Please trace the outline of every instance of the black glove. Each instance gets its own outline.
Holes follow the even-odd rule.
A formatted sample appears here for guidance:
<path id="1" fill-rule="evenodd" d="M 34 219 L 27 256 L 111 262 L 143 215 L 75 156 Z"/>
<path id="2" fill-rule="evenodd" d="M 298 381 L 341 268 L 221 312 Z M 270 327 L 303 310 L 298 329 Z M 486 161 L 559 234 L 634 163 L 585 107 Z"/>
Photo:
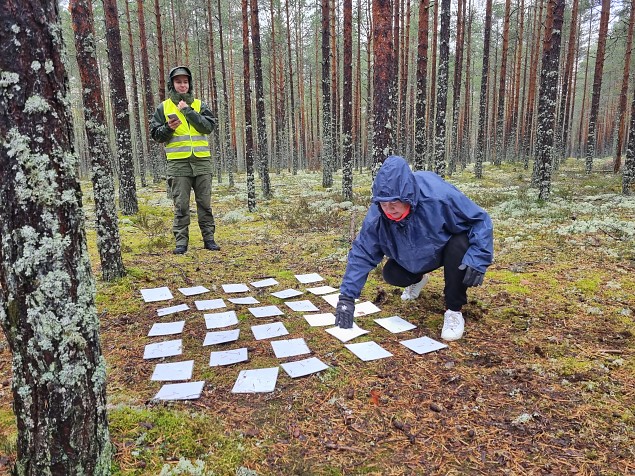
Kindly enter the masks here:
<path id="1" fill-rule="evenodd" d="M 338 302 L 336 309 L 336 316 L 335 325 L 341 327 L 339 328 L 348 329 L 352 328 L 353 324 L 353 318 L 354 310 L 355 306 L 353 298 L 340 294 Z"/>
<path id="2" fill-rule="evenodd" d="M 480 286 L 483 282 L 484 277 L 484 273 L 478 271 L 464 264 L 459 265 L 459 270 L 465 270 L 465 276 L 464 274 L 463 284 L 468 287 Z"/>

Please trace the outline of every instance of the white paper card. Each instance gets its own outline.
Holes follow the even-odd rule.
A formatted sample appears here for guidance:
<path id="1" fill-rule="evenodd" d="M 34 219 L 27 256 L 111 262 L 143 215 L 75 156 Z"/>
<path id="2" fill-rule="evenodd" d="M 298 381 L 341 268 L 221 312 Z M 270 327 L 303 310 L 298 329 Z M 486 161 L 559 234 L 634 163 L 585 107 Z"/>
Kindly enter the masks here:
<path id="1" fill-rule="evenodd" d="M 258 288 L 271 286 L 279 284 L 278 281 L 272 278 L 268 278 L 266 279 L 261 280 L 254 282 L 249 283 L 254 287 Z"/>
<path id="2" fill-rule="evenodd" d="M 331 326 L 335 324 L 335 315 L 332 313 L 322 313 L 318 314 L 311 314 L 303 316 L 310 326 L 314 327 L 321 326 Z"/>
<path id="3" fill-rule="evenodd" d="M 295 275 L 299 282 L 305 284 L 316 282 L 325 280 L 319 274 L 315 273 L 309 273 L 311 274 L 307 274 Z"/>
<path id="4" fill-rule="evenodd" d="M 258 340 L 277 337 L 284 335 L 288 335 L 288 332 L 286 328 L 283 323 L 279 322 L 264 324 L 262 325 L 252 326 L 252 331 L 255 339 Z"/>
<path id="5" fill-rule="evenodd" d="M 389 331 L 393 333 L 399 333 L 411 330 L 417 327 L 417 326 L 405 320 L 398 316 L 391 316 L 391 317 L 375 319 L 375 322 Z"/>
<path id="6" fill-rule="evenodd" d="M 286 289 L 284 290 L 272 293 L 270 294 L 276 297 L 281 299 L 285 299 L 301 295 L 303 294 L 303 292 L 298 290 L 292 289 Z"/>
<path id="7" fill-rule="evenodd" d="M 238 319 L 235 311 L 231 310 L 231 311 L 222 312 L 218 313 L 206 314 L 204 316 L 206 324 L 206 329 L 213 329 L 226 327 L 238 324 Z"/>
<path id="8" fill-rule="evenodd" d="M 311 301 L 307 300 L 301 300 L 299 301 L 286 301 L 285 304 L 294 311 L 299 312 L 307 312 L 320 311 Z"/>
<path id="9" fill-rule="evenodd" d="M 354 317 L 359 317 L 379 312 L 382 311 L 378 307 L 369 301 L 359 303 L 355 305 Z"/>
<path id="10" fill-rule="evenodd" d="M 249 290 L 248 286 L 245 284 L 239 283 L 236 283 L 232 284 L 222 284 L 222 287 L 225 293 L 233 293 L 248 292 Z"/>
<path id="11" fill-rule="evenodd" d="M 204 346 L 212 345 L 235 341 L 239 338 L 240 329 L 232 329 L 234 330 L 221 331 L 207 332 L 203 345 Z"/>
<path id="12" fill-rule="evenodd" d="M 266 306 L 251 308 L 247 308 L 254 316 L 258 318 L 275 316 L 284 314 L 278 307 L 274 305 Z"/>
<path id="13" fill-rule="evenodd" d="M 179 400 L 198 399 L 202 392 L 205 381 L 199 381 L 197 382 L 191 382 L 175 384 L 169 384 L 163 385 L 159 392 L 155 395 L 154 399 L 159 400 Z"/>
<path id="14" fill-rule="evenodd" d="M 281 365 L 285 371 L 290 377 L 295 378 L 304 376 L 324 370 L 329 368 L 329 366 L 325 364 L 315 356 L 310 358 L 293 362 L 281 363 Z"/>
<path id="15" fill-rule="evenodd" d="M 375 342 L 370 341 L 368 342 L 357 343 L 351 344 L 345 344 L 346 349 L 347 348 L 363 361 L 369 361 L 389 357 L 393 355 Z"/>
<path id="16" fill-rule="evenodd" d="M 148 335 L 149 337 L 170 335 L 182 333 L 185 321 L 177 321 L 179 322 L 161 323 L 154 323 Z"/>
<path id="17" fill-rule="evenodd" d="M 342 342 L 346 342 L 369 332 L 357 326 L 357 324 L 353 322 L 353 327 L 349 329 L 343 329 L 339 327 L 333 327 L 325 330 L 326 332 L 332 335 L 338 339 Z"/>
<path id="18" fill-rule="evenodd" d="M 318 287 L 311 288 L 307 288 L 307 292 L 308 291 L 313 294 L 318 295 L 322 295 L 332 293 L 334 293 L 338 291 L 338 289 L 332 287 L 327 285 Z"/>
<path id="19" fill-rule="evenodd" d="M 196 287 L 178 288 L 180 292 L 186 296 L 190 296 L 204 293 L 209 291 L 210 290 L 203 286 L 194 286 Z"/>
<path id="20" fill-rule="evenodd" d="M 154 381 L 165 381 L 188 380 L 192 377 L 194 360 L 188 360 L 190 361 L 156 364 L 151 380 Z"/>
<path id="21" fill-rule="evenodd" d="M 258 304 L 260 301 L 253 297 L 243 297 L 241 298 L 228 298 L 228 301 L 234 304 L 244 305 L 253 304 Z"/>
<path id="22" fill-rule="evenodd" d="M 209 365 L 213 367 L 216 366 L 223 366 L 241 362 L 248 360 L 248 348 L 240 348 L 225 351 L 211 352 Z"/>
<path id="23" fill-rule="evenodd" d="M 275 388 L 279 369 L 277 366 L 272 368 L 264 368 L 260 369 L 244 370 L 240 372 L 231 393 L 251 393 L 272 392 Z"/>
<path id="24" fill-rule="evenodd" d="M 182 305 L 173 306 L 165 308 L 159 309 L 157 310 L 157 314 L 159 317 L 175 313 L 184 311 L 189 309 L 189 306 L 186 304 L 180 304 Z"/>
<path id="25" fill-rule="evenodd" d="M 196 308 L 203 311 L 206 310 L 211 310 L 226 307 L 226 305 L 223 299 L 213 299 L 210 300 L 195 301 Z"/>
<path id="26" fill-rule="evenodd" d="M 152 302 L 172 299 L 173 297 L 168 287 L 158 287 L 160 288 L 155 288 L 141 289 L 141 293 L 143 298 L 145 302 Z"/>
<path id="27" fill-rule="evenodd" d="M 306 354 L 311 353 L 311 352 L 303 338 L 296 338 L 298 339 L 293 339 L 273 341 L 271 343 L 274 353 L 277 358 L 283 358 Z"/>
<path id="28" fill-rule="evenodd" d="M 422 354 L 431 352 L 439 350 L 449 346 L 428 337 L 423 337 L 401 341 L 400 342 L 401 344 L 412 350 L 418 354 Z"/>
<path id="29" fill-rule="evenodd" d="M 182 339 L 177 339 L 173 340 L 150 344 L 146 345 L 144 351 L 144 359 L 148 359 L 166 357 L 177 355 L 180 355 L 182 352 Z"/>
<path id="30" fill-rule="evenodd" d="M 323 295 L 322 298 L 333 307 L 336 308 L 339 300 L 339 293 L 334 293 L 336 294 Z"/>

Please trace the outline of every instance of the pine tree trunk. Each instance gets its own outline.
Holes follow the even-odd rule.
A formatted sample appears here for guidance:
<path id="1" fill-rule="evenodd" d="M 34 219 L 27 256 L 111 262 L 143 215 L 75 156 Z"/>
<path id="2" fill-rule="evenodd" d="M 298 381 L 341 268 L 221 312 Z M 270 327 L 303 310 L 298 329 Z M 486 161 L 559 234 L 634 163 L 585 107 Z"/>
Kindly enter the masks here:
<path id="1" fill-rule="evenodd" d="M 351 137 L 352 129 L 352 0 L 344 0 L 343 5 L 343 33 L 344 37 L 343 54 L 343 107 L 342 140 L 343 164 L 342 187 L 342 193 L 345 200 L 352 200 L 353 195 L 352 190 L 352 149 L 353 149 Z"/>
<path id="2" fill-rule="evenodd" d="M 500 166 L 505 153 L 504 121 L 505 107 L 505 89 L 507 82 L 507 60 L 509 44 L 510 17 L 511 15 L 511 0 L 505 0 L 505 6 L 503 36 L 503 42 L 501 54 L 501 62 L 499 84 L 497 119 L 496 122 L 496 154 L 494 164 Z"/>
<path id="3" fill-rule="evenodd" d="M 426 165 L 428 170 L 433 170 L 434 150 L 434 139 L 435 129 L 434 124 L 437 88 L 436 83 L 437 75 L 436 71 L 437 65 L 437 52 L 438 30 L 439 4 L 439 0 L 433 1 L 433 18 L 432 35 L 431 56 L 429 64 L 430 68 L 430 74 L 431 82 L 429 92 L 429 100 L 427 104 L 428 108 L 427 115 L 427 134 L 428 132 L 427 144 L 430 149 L 428 156 L 428 162 Z"/>
<path id="4" fill-rule="evenodd" d="M 333 148 L 332 123 L 330 69 L 330 15 L 329 0 L 321 0 L 321 45 L 322 59 L 321 78 L 322 110 L 322 152 L 321 150 L 323 175 L 322 182 L 323 187 L 328 188 L 333 185 L 333 172 L 332 168 L 333 160 Z"/>
<path id="5" fill-rule="evenodd" d="M 425 168 L 427 148 L 427 131 L 426 112 L 427 106 L 426 102 L 427 94 L 427 72 L 428 46 L 429 0 L 420 0 L 419 5 L 418 32 L 419 33 L 418 42 L 416 84 L 415 129 L 415 151 L 414 170 L 422 170 Z"/>
<path id="6" fill-rule="evenodd" d="M 535 143 L 539 198 L 545 200 L 549 198 L 551 190 L 551 183 L 552 163 L 554 155 L 554 146 L 556 104 L 558 85 L 558 72 L 562 29 L 565 0 L 548 0 L 541 72 L 538 111 L 538 126 Z"/>
<path id="7" fill-rule="evenodd" d="M 124 215 L 135 215 L 138 211 L 135 177 L 133 161 L 128 102 L 124 80 L 126 76 L 124 72 L 121 44 L 121 35 L 119 27 L 117 5 L 116 0 L 104 0 L 104 13 L 106 25 L 106 38 L 108 47 L 109 65 L 109 75 L 111 99 L 113 110 L 119 173 L 119 204 L 121 211 Z"/>
<path id="8" fill-rule="evenodd" d="M 374 68 L 373 75 L 373 117 L 374 121 L 373 148 L 373 169 L 375 173 L 385 159 L 392 154 L 394 147 L 394 127 L 396 118 L 395 109 L 395 82 L 394 71 L 395 53 L 393 47 L 391 25 L 391 0 L 372 0 L 373 28 Z"/>
<path id="9" fill-rule="evenodd" d="M 450 15 L 450 0 L 441 0 L 441 25 L 439 37 L 440 46 L 439 51 L 438 83 L 435 132 L 435 160 L 434 171 L 441 176 L 445 176 L 446 168 L 446 123 L 447 99 L 449 68 Z"/>
<path id="10" fill-rule="evenodd" d="M 289 81 L 290 105 L 291 137 L 291 169 L 293 175 L 297 175 L 298 169 L 298 159 L 299 137 L 298 132 L 296 129 L 296 106 L 294 90 L 294 84 L 293 61 L 291 45 L 291 35 L 289 9 L 289 1 L 285 0 L 286 27 L 287 33 L 286 37 L 287 41 L 287 54 Z"/>
<path id="11" fill-rule="evenodd" d="M 492 0 L 486 0 L 486 8 L 484 30 L 483 57 L 482 73 L 480 97 L 479 116 L 479 124 L 477 140 L 476 160 L 474 169 L 476 178 L 482 178 L 483 163 L 486 159 L 486 148 L 485 137 L 487 125 L 487 107 L 488 85 L 489 63 L 489 54 L 492 19 Z"/>
<path id="12" fill-rule="evenodd" d="M 118 226 L 118 220 L 115 205 L 113 176 L 106 131 L 101 84 L 94 72 L 98 70 L 95 47 L 92 8 L 89 0 L 70 0 L 70 9 L 75 39 L 77 58 L 82 86 L 82 92 L 91 167 L 96 219 L 97 243 L 101 263 L 103 280 L 110 281 L 126 275 L 121 256 L 121 247 Z"/>
<path id="13" fill-rule="evenodd" d="M 625 163 L 624 164 L 622 182 L 622 193 L 625 195 L 631 195 L 633 185 L 635 185 L 635 93 L 631 105 L 630 131 L 627 146 Z"/>
<path id="14" fill-rule="evenodd" d="M 157 32 L 157 43 L 159 67 L 158 79 L 159 97 L 160 101 L 165 100 L 165 93 L 166 89 L 165 78 L 166 75 L 164 61 L 163 35 L 162 30 L 161 11 L 160 9 L 159 0 L 154 0 L 155 19 Z"/>
<path id="15" fill-rule="evenodd" d="M 99 476 L 110 474 L 111 447 L 106 416 L 106 376 L 99 338 L 99 324 L 95 304 L 95 291 L 85 236 L 80 186 L 77 177 L 77 155 L 73 148 L 73 127 L 67 99 L 69 93 L 65 69 L 60 49 L 63 42 L 57 1 L 19 2 L 4 0 L 3 21 L 14 27 L 4 31 L 0 51 L 0 67 L 3 83 L 0 93 L 0 135 L 3 145 L 0 155 L 0 197 L 0 234 L 3 244 L 0 263 L 0 324 L 12 354 L 13 370 L 12 386 L 13 409 L 17 422 L 17 460 L 12 473 L 19 476 L 66 475 L 90 474 Z M 46 134 L 40 129 L 46 123 Z"/>
<path id="16" fill-rule="evenodd" d="M 598 37 L 598 43 L 595 62 L 593 86 L 592 92 L 590 113 L 589 117 L 586 150 L 586 173 L 590 174 L 592 170 L 593 160 L 596 154 L 595 146 L 596 140 L 596 127 L 598 119 L 603 70 L 610 10 L 610 0 L 602 0 L 602 8 L 600 18 L 600 27 Z"/>
<path id="17" fill-rule="evenodd" d="M 461 88 L 463 61 L 463 56 L 465 24 L 465 14 L 466 0 L 459 0 L 457 14 L 457 27 L 455 51 L 455 64 L 453 84 L 452 113 L 452 125 L 450 147 L 450 157 L 448 167 L 448 174 L 450 175 L 455 172 L 460 146 L 457 141 L 457 137 L 459 128 L 459 117 L 461 94 Z"/>
<path id="18" fill-rule="evenodd" d="M 251 101 L 250 54 L 249 39 L 249 23 L 248 0 L 242 0 L 242 28 L 243 50 L 243 68 L 245 123 L 245 157 L 247 180 L 247 194 L 248 210 L 251 212 L 255 211 L 256 207 L 255 180 L 254 173 L 254 148 L 252 118 Z"/>
<path id="19" fill-rule="evenodd" d="M 211 110 L 213 115 L 219 119 L 218 92 L 216 74 L 215 51 L 215 43 L 213 30 L 210 26 L 208 29 L 209 55 L 209 61 L 211 100 Z M 222 152 L 219 127 L 213 127 L 214 146 L 213 159 L 216 165 L 217 181 L 221 184 L 222 172 Z M 207 0 L 208 25 L 212 26 L 213 22 L 212 4 L 211 0 Z M 233 175 L 233 170 L 226 163 L 228 175 Z"/>
<path id="20" fill-rule="evenodd" d="M 576 53 L 576 36 L 578 32 L 578 23 L 579 0 L 573 0 L 570 29 L 569 34 L 562 86 L 558 121 L 556 122 L 557 130 L 555 138 L 557 142 L 556 149 L 557 153 L 554 157 L 554 161 L 559 160 L 559 158 L 566 159 L 566 145 L 568 140 L 569 130 L 568 112 L 571 102 L 571 96 L 574 92 L 570 87 L 573 69 L 573 64 Z"/>

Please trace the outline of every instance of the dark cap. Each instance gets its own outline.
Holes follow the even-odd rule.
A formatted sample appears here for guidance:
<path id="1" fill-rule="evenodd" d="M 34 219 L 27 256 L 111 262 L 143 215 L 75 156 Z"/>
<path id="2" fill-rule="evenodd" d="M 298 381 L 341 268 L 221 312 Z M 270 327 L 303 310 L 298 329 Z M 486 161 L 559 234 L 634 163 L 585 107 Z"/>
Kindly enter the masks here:
<path id="1" fill-rule="evenodd" d="M 172 71 L 170 75 L 172 78 L 176 76 L 183 75 L 190 77 L 191 75 L 189 71 L 184 67 L 177 67 Z"/>

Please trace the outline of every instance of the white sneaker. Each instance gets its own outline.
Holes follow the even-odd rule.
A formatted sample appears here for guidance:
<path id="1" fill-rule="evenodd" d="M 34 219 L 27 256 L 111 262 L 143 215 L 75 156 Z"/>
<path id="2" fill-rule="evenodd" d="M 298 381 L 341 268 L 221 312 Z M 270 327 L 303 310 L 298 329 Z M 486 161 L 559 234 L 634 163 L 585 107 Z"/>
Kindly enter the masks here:
<path id="1" fill-rule="evenodd" d="M 460 340 L 463 335 L 464 331 L 464 319 L 461 312 L 459 311 L 446 310 L 444 317 L 444 322 L 441 334 L 441 339 L 448 341 Z"/>
<path id="2" fill-rule="evenodd" d="M 427 283 L 429 280 L 429 274 L 424 274 L 420 282 L 414 284 L 406 287 L 401 295 L 401 299 L 405 301 L 412 300 L 416 299 L 419 295 L 422 289 Z"/>

